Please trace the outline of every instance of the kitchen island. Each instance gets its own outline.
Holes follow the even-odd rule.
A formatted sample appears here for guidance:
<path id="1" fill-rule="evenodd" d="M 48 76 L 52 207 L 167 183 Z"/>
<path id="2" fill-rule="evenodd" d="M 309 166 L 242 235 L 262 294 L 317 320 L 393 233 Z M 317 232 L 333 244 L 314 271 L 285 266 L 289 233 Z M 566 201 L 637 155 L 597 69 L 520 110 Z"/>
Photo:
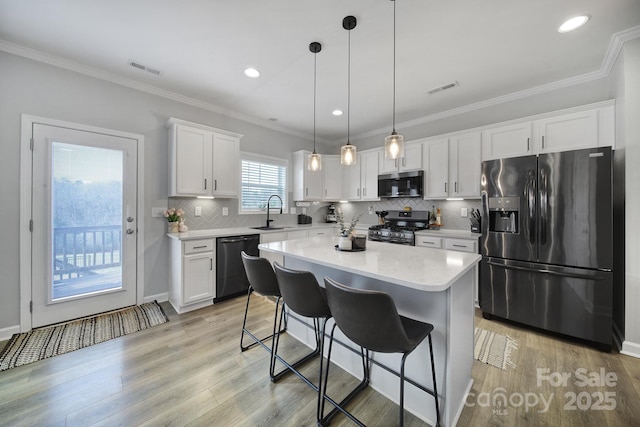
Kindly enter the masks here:
<path id="1" fill-rule="evenodd" d="M 368 241 L 366 250 L 361 252 L 343 252 L 336 249 L 338 237 L 315 237 L 306 239 L 274 242 L 259 245 L 260 250 L 282 255 L 286 266 L 293 269 L 308 270 L 315 274 L 320 284 L 324 285 L 324 277 L 328 276 L 346 285 L 358 288 L 384 291 L 392 296 L 401 315 L 433 324 L 436 330 L 432 333 L 442 421 L 443 426 L 454 426 L 464 406 L 465 397 L 472 385 L 474 318 L 473 291 L 478 276 L 477 265 L 481 258 L 478 254 L 456 252 Z M 432 390 L 428 344 L 424 341 L 407 359 L 406 371 L 408 378 Z M 431 425 L 435 425 L 435 411 L 432 396 L 407 383 L 405 391 L 405 408 Z M 374 364 L 371 369 L 371 387 L 397 403 L 399 395 L 399 381 L 397 377 Z M 340 346 L 335 346 L 331 361 L 359 378 L 363 373 L 358 355 Z M 311 323 L 297 317 L 292 312 L 288 326 L 288 333 L 311 347 L 315 342 Z M 373 353 L 372 358 L 397 372 L 400 365 L 400 354 Z M 355 348 L 354 344 L 339 332 L 335 332 L 339 340 Z"/>

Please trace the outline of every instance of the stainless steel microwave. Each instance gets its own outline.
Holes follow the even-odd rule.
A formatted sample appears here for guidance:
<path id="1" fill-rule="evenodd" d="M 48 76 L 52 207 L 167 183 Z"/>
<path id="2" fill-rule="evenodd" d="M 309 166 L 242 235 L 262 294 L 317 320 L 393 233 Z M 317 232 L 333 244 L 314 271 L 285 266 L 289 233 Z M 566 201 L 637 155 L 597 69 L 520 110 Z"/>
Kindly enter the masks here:
<path id="1" fill-rule="evenodd" d="M 422 197 L 423 193 L 423 171 L 416 171 L 386 174 L 378 176 L 378 197 L 385 198 Z"/>

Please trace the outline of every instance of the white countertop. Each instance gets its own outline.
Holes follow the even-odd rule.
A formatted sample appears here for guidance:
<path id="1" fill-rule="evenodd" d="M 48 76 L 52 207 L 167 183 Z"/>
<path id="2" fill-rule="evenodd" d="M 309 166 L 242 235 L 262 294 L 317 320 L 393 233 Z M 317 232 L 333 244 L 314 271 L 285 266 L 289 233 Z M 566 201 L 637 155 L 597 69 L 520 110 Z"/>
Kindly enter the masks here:
<path id="1" fill-rule="evenodd" d="M 446 290 L 465 273 L 480 261 L 481 256 L 477 254 L 392 244 L 381 242 L 367 241 L 365 252 L 346 252 L 335 250 L 339 237 L 313 237 L 311 238 L 265 243 L 259 245 L 259 249 L 307 261 L 356 274 L 423 291 L 436 292 Z"/>
<path id="2" fill-rule="evenodd" d="M 318 224 L 303 224 L 288 226 L 284 226 L 280 229 L 264 230 L 254 229 L 250 227 L 223 228 L 215 229 L 196 230 L 179 233 L 167 233 L 167 236 L 176 240 L 189 240 L 211 238 L 244 235 L 283 232 L 300 230 L 323 229 L 336 227 L 336 223 L 320 223 Z"/>
<path id="3" fill-rule="evenodd" d="M 441 228 L 440 230 L 431 229 L 418 231 L 415 232 L 416 236 L 422 235 L 427 236 L 434 236 L 446 238 L 455 238 L 472 240 L 476 240 L 482 235 L 478 233 L 473 233 L 468 230 L 461 230 L 445 229 Z"/>

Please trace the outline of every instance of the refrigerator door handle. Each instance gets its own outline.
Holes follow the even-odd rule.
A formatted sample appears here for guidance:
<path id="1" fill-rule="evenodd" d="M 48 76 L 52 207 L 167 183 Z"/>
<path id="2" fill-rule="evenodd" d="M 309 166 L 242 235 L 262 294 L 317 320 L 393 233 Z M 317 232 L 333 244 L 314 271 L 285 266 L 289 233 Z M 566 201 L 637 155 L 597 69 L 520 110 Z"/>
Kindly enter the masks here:
<path id="1" fill-rule="evenodd" d="M 546 244 L 546 234 L 548 215 L 548 178 L 545 171 L 542 167 L 540 170 L 540 179 L 541 183 L 540 194 L 540 242 L 542 245 Z"/>
<path id="2" fill-rule="evenodd" d="M 529 227 L 529 241 L 531 244 L 535 244 L 535 234 L 536 230 L 535 225 L 535 177 L 535 172 L 529 170 L 529 178 L 525 187 L 525 192 L 527 199 L 527 211 Z"/>
<path id="3" fill-rule="evenodd" d="M 576 278 L 596 281 L 603 280 L 602 277 L 589 274 L 585 274 L 583 275 L 575 273 L 567 273 L 563 272 L 544 269 L 523 267 L 521 266 L 505 264 L 497 262 L 491 261 L 486 261 L 489 265 L 507 269 L 515 270 L 519 271 L 532 272 L 557 276 Z"/>

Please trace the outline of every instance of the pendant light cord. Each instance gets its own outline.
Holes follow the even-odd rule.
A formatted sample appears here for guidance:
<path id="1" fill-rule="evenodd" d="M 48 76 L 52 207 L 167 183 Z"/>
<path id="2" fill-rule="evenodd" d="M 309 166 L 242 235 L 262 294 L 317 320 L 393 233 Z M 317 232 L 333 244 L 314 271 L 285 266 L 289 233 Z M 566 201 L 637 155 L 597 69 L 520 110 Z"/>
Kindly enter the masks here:
<path id="1" fill-rule="evenodd" d="M 351 47 L 351 29 L 349 29 L 348 34 L 348 94 L 347 117 L 347 122 L 348 126 L 347 133 L 347 145 L 351 144 L 350 143 L 350 85 L 351 63 L 351 53 L 350 55 Z"/>
<path id="2" fill-rule="evenodd" d="M 393 10 L 393 22 L 394 20 L 393 27 L 393 112 L 392 116 L 393 120 L 392 127 L 392 134 L 396 133 L 395 127 L 396 101 L 396 1 L 392 0 L 394 5 Z"/>
<path id="3" fill-rule="evenodd" d="M 316 151 L 316 97 L 317 75 L 317 54 L 318 53 L 314 52 L 314 96 L 313 117 L 314 115 L 313 122 L 313 152 L 315 155 Z"/>

